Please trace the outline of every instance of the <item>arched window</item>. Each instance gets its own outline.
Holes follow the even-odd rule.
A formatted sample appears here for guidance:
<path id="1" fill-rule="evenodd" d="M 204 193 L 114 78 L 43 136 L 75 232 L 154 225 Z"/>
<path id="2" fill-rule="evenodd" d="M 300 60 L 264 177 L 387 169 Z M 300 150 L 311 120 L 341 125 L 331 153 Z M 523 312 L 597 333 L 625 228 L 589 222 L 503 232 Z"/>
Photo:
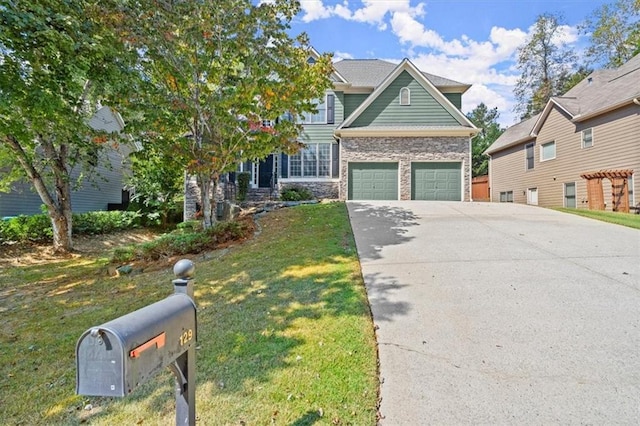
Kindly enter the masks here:
<path id="1" fill-rule="evenodd" d="M 400 105 L 410 105 L 410 92 L 409 88 L 405 87 L 402 87 L 400 91 Z"/>

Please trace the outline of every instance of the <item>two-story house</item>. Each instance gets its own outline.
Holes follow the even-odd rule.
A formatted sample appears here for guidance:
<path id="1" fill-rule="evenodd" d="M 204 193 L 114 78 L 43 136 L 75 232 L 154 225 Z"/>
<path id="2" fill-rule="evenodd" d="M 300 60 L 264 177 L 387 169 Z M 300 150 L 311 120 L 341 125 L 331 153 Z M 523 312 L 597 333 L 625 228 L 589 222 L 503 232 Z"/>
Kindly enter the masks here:
<path id="1" fill-rule="evenodd" d="M 95 160 L 95 168 L 92 172 L 95 178 L 92 182 L 85 178 L 79 186 L 74 186 L 72 193 L 72 208 L 75 213 L 81 213 L 122 208 L 129 200 L 129 192 L 124 190 L 126 173 L 129 173 L 129 166 L 126 160 L 133 148 L 125 144 L 115 144 L 103 152 Z M 25 180 L 14 182 L 9 192 L 0 193 L 0 218 L 22 215 L 29 215 L 42 213 L 41 207 L 43 203 L 40 197 L 35 191 L 30 182 Z M 125 124 L 120 114 L 108 107 L 103 105 L 94 115 L 87 124 L 95 130 L 105 131 L 109 133 L 120 132 L 124 129 Z M 77 166 L 70 174 L 72 179 L 78 179 L 81 174 L 87 173 Z M 141 148 L 137 145 L 135 149 Z"/>
<path id="2" fill-rule="evenodd" d="M 491 199 L 496 202 L 513 202 L 552 207 L 588 208 L 626 211 L 640 201 L 636 195 L 640 189 L 640 179 L 634 178 L 640 169 L 640 54 L 618 68 L 594 72 L 562 96 L 552 98 L 541 113 L 507 129 L 486 151 L 490 158 L 489 168 Z"/>
<path id="3" fill-rule="evenodd" d="M 253 188 L 282 188 L 290 185 L 307 186 L 317 197 L 347 200 L 436 200 L 469 201 L 471 196 L 471 138 L 479 131 L 461 111 L 462 96 L 471 86 L 423 72 L 407 59 L 398 64 L 376 59 L 361 60 L 344 60 L 334 63 L 333 86 L 317 104 L 318 113 L 303 117 L 304 130 L 300 137 L 305 146 L 296 155 L 274 154 L 259 163 L 244 163 L 240 170 L 251 172 L 251 184 Z"/>

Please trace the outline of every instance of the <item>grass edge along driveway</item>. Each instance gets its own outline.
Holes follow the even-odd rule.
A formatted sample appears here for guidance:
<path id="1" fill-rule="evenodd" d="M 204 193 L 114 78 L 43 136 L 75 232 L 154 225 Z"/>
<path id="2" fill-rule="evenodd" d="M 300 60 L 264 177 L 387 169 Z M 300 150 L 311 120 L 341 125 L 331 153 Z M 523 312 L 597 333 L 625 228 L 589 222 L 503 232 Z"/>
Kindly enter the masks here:
<path id="1" fill-rule="evenodd" d="M 261 232 L 253 239 L 209 260 L 196 257 L 195 299 L 198 306 L 198 335 L 196 400 L 198 425 L 297 425 L 328 424 L 374 425 L 377 412 L 377 356 L 373 327 L 345 203 L 329 203 L 278 210 L 259 219 Z M 166 297 L 171 293 L 171 269 L 112 279 L 106 272 L 106 258 L 83 258 L 3 270 L 0 274 L 0 369 L 0 417 L 9 424 L 128 424 L 163 425 L 175 422 L 173 377 L 165 371 L 124 399 L 75 396 L 75 342 L 84 330 Z"/>

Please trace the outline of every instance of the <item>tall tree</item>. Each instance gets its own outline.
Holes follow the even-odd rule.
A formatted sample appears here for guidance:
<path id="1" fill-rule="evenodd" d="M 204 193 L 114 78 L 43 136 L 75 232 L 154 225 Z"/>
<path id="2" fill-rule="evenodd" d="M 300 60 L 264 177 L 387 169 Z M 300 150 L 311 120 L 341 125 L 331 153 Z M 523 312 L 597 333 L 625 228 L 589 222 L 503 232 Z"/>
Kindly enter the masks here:
<path id="1" fill-rule="evenodd" d="M 548 13 L 538 16 L 533 31 L 524 45 L 518 48 L 518 61 L 517 66 L 521 73 L 516 85 L 514 92 L 517 102 L 515 110 L 520 113 L 522 119 L 533 116 L 542 110 L 550 98 L 561 94 L 565 86 L 565 81 L 570 78 L 573 69 L 577 68 L 576 63 L 577 57 L 566 45 L 562 40 L 563 32 L 563 26 L 560 17 Z"/>
<path id="2" fill-rule="evenodd" d="M 489 110 L 485 103 L 481 103 L 466 115 L 474 125 L 482 130 L 472 140 L 472 173 L 473 177 L 480 176 L 488 174 L 488 157 L 482 153 L 504 132 L 497 121 L 499 114 L 497 107 Z"/>
<path id="3" fill-rule="evenodd" d="M 592 13 L 581 27 L 582 33 L 590 35 L 590 45 L 586 52 L 587 59 L 596 63 L 602 63 L 605 67 L 612 68 L 618 67 L 640 52 L 640 0 L 618 0 L 613 3 L 602 5 Z"/>
<path id="4" fill-rule="evenodd" d="M 90 168 L 99 151 L 107 147 L 106 138 L 91 131 L 86 123 L 94 112 L 96 103 L 101 100 L 108 104 L 111 96 L 127 85 L 127 76 L 131 68 L 126 66 L 127 52 L 102 20 L 109 15 L 97 3 L 83 0 L 69 1 L 54 0 L 22 1 L 0 0 L 0 167 L 3 171 L 1 179 L 5 189 L 12 180 L 27 179 L 38 193 L 51 219 L 54 239 L 53 243 L 55 251 L 68 251 L 72 249 L 72 221 L 71 196 L 73 181 L 71 171 L 75 168 Z"/>
<path id="5" fill-rule="evenodd" d="M 250 0 L 203 0 L 196 2 L 160 2 L 153 0 L 131 0 L 125 13 L 130 20 L 122 28 L 123 36 L 143 54 L 141 66 L 153 87 L 148 93 L 148 103 L 155 108 L 145 108 L 144 132 L 157 136 L 156 144 L 166 143 L 180 150 L 179 158 L 187 159 L 184 166 L 190 173 L 196 175 L 201 192 L 201 203 L 205 226 L 211 226 L 214 220 L 210 198 L 215 192 L 219 176 L 223 173 L 234 170 L 240 161 L 261 159 L 276 151 L 293 152 L 301 147 L 297 140 L 301 127 L 294 118 L 315 109 L 313 100 L 321 97 L 330 85 L 331 57 L 325 54 L 309 62 L 310 49 L 305 34 L 292 39 L 289 35 L 290 22 L 299 10 L 299 2 L 280 0 L 258 4 Z"/>

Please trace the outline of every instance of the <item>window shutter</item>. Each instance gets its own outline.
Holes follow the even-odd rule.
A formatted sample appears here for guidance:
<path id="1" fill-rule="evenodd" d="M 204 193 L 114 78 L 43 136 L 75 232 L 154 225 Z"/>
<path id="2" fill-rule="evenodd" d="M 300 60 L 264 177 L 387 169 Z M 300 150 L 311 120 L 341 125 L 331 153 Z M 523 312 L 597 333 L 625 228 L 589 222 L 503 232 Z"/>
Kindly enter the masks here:
<path id="1" fill-rule="evenodd" d="M 327 112 L 327 124 L 334 124 L 335 122 L 335 95 L 333 94 L 328 94 L 327 97 L 327 106 L 326 104 Z"/>
<path id="2" fill-rule="evenodd" d="M 288 155 L 287 155 L 283 153 L 281 154 L 280 171 L 280 176 L 283 178 L 288 178 Z"/>
<path id="3" fill-rule="evenodd" d="M 339 157 L 339 144 L 333 144 L 331 145 L 332 153 L 331 169 L 332 171 L 332 178 L 338 178 L 339 176 L 339 162 L 340 164 Z"/>

